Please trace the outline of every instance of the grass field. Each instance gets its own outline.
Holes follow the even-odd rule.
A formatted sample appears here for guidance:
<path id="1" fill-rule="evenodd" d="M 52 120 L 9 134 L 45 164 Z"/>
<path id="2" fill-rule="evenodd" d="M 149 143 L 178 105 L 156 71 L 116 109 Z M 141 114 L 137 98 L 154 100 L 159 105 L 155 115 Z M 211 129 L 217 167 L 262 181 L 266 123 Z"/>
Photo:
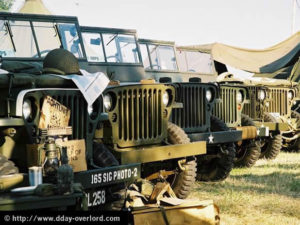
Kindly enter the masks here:
<path id="1" fill-rule="evenodd" d="M 211 199 L 220 207 L 221 225 L 252 225 L 256 224 L 271 225 L 300 225 L 300 153 L 280 153 L 276 160 L 271 161 L 259 160 L 253 168 L 234 169 L 229 178 L 222 182 L 216 183 L 203 183 L 197 182 L 191 195 L 190 198 L 198 198 L 202 200 Z"/>

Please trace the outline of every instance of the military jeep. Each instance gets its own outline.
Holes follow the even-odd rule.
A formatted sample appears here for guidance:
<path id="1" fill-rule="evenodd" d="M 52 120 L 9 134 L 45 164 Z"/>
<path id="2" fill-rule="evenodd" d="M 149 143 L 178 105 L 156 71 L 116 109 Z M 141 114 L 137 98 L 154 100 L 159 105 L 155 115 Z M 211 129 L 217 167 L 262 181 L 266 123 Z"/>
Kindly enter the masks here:
<path id="1" fill-rule="evenodd" d="M 200 46 L 177 46 L 176 51 L 179 68 L 182 74 L 183 79 L 187 79 L 187 77 L 197 77 L 206 82 L 217 82 L 220 88 L 220 101 L 216 103 L 212 113 L 226 123 L 229 128 L 243 131 L 242 140 L 236 143 L 236 153 L 235 166 L 245 166 L 249 167 L 253 166 L 260 156 L 260 147 L 257 142 L 258 139 L 257 134 L 257 130 L 254 125 L 254 123 L 249 117 L 242 113 L 243 109 L 249 104 L 249 90 L 242 85 L 222 82 L 218 82 L 218 72 L 222 69 L 222 65 L 213 60 L 211 54 L 211 45 L 202 45 Z"/>
<path id="2" fill-rule="evenodd" d="M 297 83 L 293 82 L 294 78 L 297 79 L 297 61 L 299 57 L 299 48 L 293 37 L 279 44 L 274 48 L 270 48 L 263 50 L 250 51 L 246 49 L 237 48 L 219 43 L 209 45 L 212 57 L 217 63 L 219 69 L 218 72 L 219 76 L 217 81 L 237 85 L 241 85 L 248 88 L 250 103 L 244 106 L 243 113 L 250 117 L 255 123 L 256 127 L 261 127 L 266 130 L 262 132 L 267 135 L 269 132 L 269 137 L 262 137 L 260 142 L 261 144 L 261 157 L 272 159 L 277 156 L 282 146 L 288 149 L 299 149 L 298 142 L 299 123 L 297 121 L 299 117 L 297 112 L 294 112 L 290 109 L 296 104 L 297 100 L 298 90 Z M 227 72 L 227 65 L 242 70 L 255 73 L 254 77 L 235 76 Z M 289 80 L 280 79 L 276 80 L 270 77 L 285 78 Z M 292 80 L 287 77 L 294 76 Z M 202 46 L 193 46 L 199 48 Z"/>
<path id="3" fill-rule="evenodd" d="M 178 165 L 178 160 L 172 160 L 161 162 L 164 159 L 172 159 L 186 157 L 200 154 L 204 154 L 203 149 L 203 142 L 197 144 L 199 148 L 195 146 L 188 150 L 183 146 L 176 148 L 176 145 L 168 146 L 167 143 L 176 144 L 186 144 L 190 142 L 183 130 L 177 126 L 168 122 L 171 115 L 172 108 L 176 107 L 175 98 L 176 93 L 174 88 L 170 86 L 157 83 L 153 80 L 146 80 L 142 82 L 150 83 L 145 87 L 139 83 L 140 89 L 138 86 L 128 87 L 126 91 L 122 86 L 127 85 L 135 85 L 131 82 L 139 82 L 140 80 L 149 78 L 144 71 L 139 48 L 137 44 L 136 31 L 130 30 L 111 28 L 91 27 L 85 27 L 80 27 L 87 55 L 87 64 L 82 64 L 82 67 L 90 71 L 104 71 L 115 83 L 114 90 L 110 91 L 107 96 L 112 102 L 112 108 L 108 113 L 113 133 L 108 133 L 104 123 L 103 131 L 98 132 L 103 140 L 108 140 L 109 136 L 113 138 L 110 142 L 114 147 L 120 153 L 117 157 L 124 163 L 128 163 L 135 159 L 139 162 L 144 163 L 153 162 L 142 167 L 142 176 L 151 178 L 160 176 L 165 173 L 158 173 L 158 171 L 166 171 L 170 173 Z M 182 198 L 186 197 L 194 178 L 184 176 L 180 175 L 185 181 L 181 190 L 177 187 L 174 191 Z M 187 165 L 186 175 L 195 174 L 196 165 L 191 156 L 183 165 Z M 141 154 L 135 156 L 128 150 L 141 149 L 143 147 L 144 151 L 140 150 L 133 154 Z M 175 186 L 182 185 L 183 180 L 179 181 L 171 182 Z M 165 149 L 170 149 L 174 149 L 167 157 Z M 163 87 L 166 89 L 158 89 L 155 87 Z M 147 146 L 152 146 L 149 152 Z M 158 147 L 163 144 L 167 146 Z"/>
<path id="4" fill-rule="evenodd" d="M 299 151 L 300 147 L 299 133 L 300 125 L 300 88 L 299 84 L 300 74 L 300 59 L 294 63 L 297 57 L 297 54 L 292 61 L 286 66 L 274 72 L 266 73 L 255 73 L 253 77 L 264 77 L 278 79 L 278 82 L 272 81 L 278 84 L 277 86 L 284 88 L 290 88 L 293 90 L 288 92 L 288 96 L 289 102 L 288 106 L 284 105 L 284 107 L 280 109 L 278 104 L 273 104 L 272 110 L 280 113 L 280 115 L 291 119 L 287 119 L 288 124 L 289 122 L 290 129 L 283 132 L 283 144 L 284 150 L 288 150 Z M 277 96 L 274 95 L 274 88 L 271 94 L 271 103 L 273 98 Z M 289 109 L 284 110 L 285 107 L 290 107 L 292 106 L 291 112 Z M 284 95 L 283 90 L 285 89 L 281 89 L 280 93 Z M 283 104 L 285 101 L 283 99 Z"/>
<path id="5" fill-rule="evenodd" d="M 15 186 L 28 186 L 28 166 L 38 165 L 38 151 L 28 152 L 27 145 L 43 145 L 48 135 L 48 130 L 39 129 L 39 121 L 44 98 L 48 95 L 72 111 L 69 124 L 71 132 L 66 132 L 69 140 L 75 140 L 84 139 L 86 152 L 87 171 L 76 172 L 74 181 L 82 184 L 84 189 L 87 193 L 87 206 L 102 206 L 115 198 L 111 191 L 117 191 L 120 186 L 115 184 L 134 180 L 140 176 L 140 163 L 126 166 L 120 166 L 112 163 L 105 168 L 100 168 L 93 163 L 94 139 L 94 134 L 101 117 L 102 110 L 91 112 L 84 97 L 77 87 L 71 82 L 54 75 L 43 73 L 43 60 L 47 53 L 56 48 L 63 48 L 72 52 L 80 60 L 84 60 L 84 51 L 81 44 L 78 45 L 78 22 L 76 17 L 49 16 L 0 13 L 1 25 L 1 38 L 0 51 L 2 60 L 1 65 L 1 87 L 2 104 L 1 113 L 1 158 L 9 162 L 3 165 L 15 165 L 14 173 L 18 171 L 23 174 L 15 183 L 11 183 L 12 170 L 7 171 L 5 167 L 1 167 L 1 179 L 0 210 L 16 210 L 65 207 L 75 206 L 80 207 L 84 205 L 85 198 L 83 192 L 76 194 L 71 194 L 65 197 L 53 195 L 42 199 L 35 195 L 25 198 L 7 192 Z M 94 175 L 126 170 L 136 171 L 132 176 L 124 179 L 93 184 Z M 48 143 L 52 150 L 55 145 Z M 74 48 L 73 41 L 75 42 L 78 48 Z M 65 130 L 70 130 L 68 126 Z M 78 201 L 79 197 L 82 202 Z"/>
<path id="6" fill-rule="evenodd" d="M 198 172 L 197 176 L 199 180 L 210 181 L 224 180 L 228 175 L 233 167 L 233 163 L 235 156 L 235 147 L 234 143 L 242 139 L 242 131 L 231 130 L 220 120 L 215 116 L 212 115 L 220 90 L 216 84 L 210 83 L 204 83 L 198 78 L 178 71 L 174 42 L 159 41 L 153 40 L 139 39 L 140 46 L 146 73 L 148 76 L 153 77 L 160 82 L 168 84 L 176 88 L 176 94 L 175 101 L 183 103 L 182 107 L 178 107 L 173 110 L 170 121 L 179 126 L 187 133 L 191 141 L 206 141 L 208 145 L 208 156 L 198 157 Z"/>
<path id="7" fill-rule="evenodd" d="M 206 142 L 190 143 L 184 132 L 174 125 L 167 124 L 174 104 L 175 88 L 165 85 L 146 80 L 141 82 L 142 73 L 133 81 L 127 79 L 130 74 L 125 68 L 130 68 L 141 65 L 140 55 L 135 53 L 137 46 L 135 37 L 129 36 L 131 43 L 125 43 L 124 47 L 133 44 L 125 56 L 134 58 L 137 62 L 131 61 L 126 64 L 121 61 L 110 62 L 109 51 L 105 49 L 105 62 L 98 64 L 90 61 L 87 55 L 90 46 L 94 54 L 93 47 L 102 44 L 102 39 L 92 39 L 88 43 L 92 46 L 84 45 L 77 19 L 73 17 L 1 13 L 0 18 L 3 23 L 1 34 L 2 41 L 0 45 L 2 60 L 1 68 L 6 71 L 1 75 L 2 83 L 3 108 L 1 113 L 2 129 L 2 138 L 1 153 L 15 163 L 20 172 L 26 173 L 28 168 L 26 160 L 26 144 L 42 144 L 49 132 L 39 129 L 39 122 L 44 97 L 49 96 L 71 110 L 70 124 L 72 131 L 68 137 L 69 140 L 85 139 L 87 171 L 74 173 L 74 181 L 82 184 L 84 189 L 87 194 L 88 206 L 95 207 L 106 205 L 111 209 L 120 209 L 124 203 L 124 181 L 129 183 L 140 177 L 149 177 L 153 180 L 168 179 L 172 185 L 178 197 L 184 198 L 188 195 L 195 178 L 196 164 L 193 156 L 206 153 Z M 115 74 L 124 80 L 113 81 L 92 105 L 88 105 L 87 101 L 81 91 L 69 80 L 62 77 L 70 74 L 80 76 L 79 66 L 91 72 L 98 72 L 108 68 L 112 71 L 105 71 L 110 76 Z M 1 209 L 32 209 L 41 205 L 36 198 L 34 204 L 15 204 L 11 200 L 12 196 L 8 193 L 0 201 Z M 120 29 L 117 35 L 109 33 L 104 40 L 115 45 L 119 44 L 125 39 L 118 39 L 118 35 L 122 36 Z M 63 205 L 64 198 L 53 197 L 57 200 L 56 205 L 43 204 L 43 208 L 56 207 L 58 203 Z M 119 81 L 130 81 L 132 83 L 120 83 Z"/>

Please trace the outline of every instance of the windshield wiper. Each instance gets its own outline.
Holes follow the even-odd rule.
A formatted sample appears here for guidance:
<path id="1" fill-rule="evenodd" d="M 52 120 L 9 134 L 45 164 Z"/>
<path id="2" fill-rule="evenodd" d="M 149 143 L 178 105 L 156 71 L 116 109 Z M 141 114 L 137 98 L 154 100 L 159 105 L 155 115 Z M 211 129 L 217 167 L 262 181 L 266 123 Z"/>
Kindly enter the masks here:
<path id="1" fill-rule="evenodd" d="M 129 45 L 130 44 L 132 43 L 127 43 L 120 48 L 123 48 Z"/>
<path id="2" fill-rule="evenodd" d="M 5 25 L 5 26 L 10 36 L 11 42 L 12 43 L 14 52 L 16 52 L 16 48 L 13 38 L 13 36 L 10 25 L 6 20 Z"/>
<path id="3" fill-rule="evenodd" d="M 54 28 L 56 33 L 55 36 L 58 36 L 61 44 L 60 47 L 61 48 L 63 48 L 63 44 L 61 35 L 59 31 L 57 23 L 56 25 L 55 23 Z"/>
<path id="4" fill-rule="evenodd" d="M 106 45 L 107 47 L 118 35 L 118 33 L 114 35 L 109 41 Z"/>
<path id="5" fill-rule="evenodd" d="M 150 54 L 150 55 L 155 51 L 156 53 L 156 51 L 159 46 L 160 45 L 154 45 L 153 49 L 151 49 Z"/>

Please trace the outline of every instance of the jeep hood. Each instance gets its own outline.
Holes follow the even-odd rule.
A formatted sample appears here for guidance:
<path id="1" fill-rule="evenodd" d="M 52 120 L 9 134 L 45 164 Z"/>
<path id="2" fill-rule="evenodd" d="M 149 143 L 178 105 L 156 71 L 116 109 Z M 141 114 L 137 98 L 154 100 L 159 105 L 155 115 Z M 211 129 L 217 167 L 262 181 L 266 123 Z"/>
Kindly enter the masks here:
<path id="1" fill-rule="evenodd" d="M 220 74 L 217 78 L 217 82 L 226 83 L 236 83 L 236 82 L 249 86 L 257 86 L 261 85 L 274 86 L 274 87 L 278 86 L 283 87 L 281 86 L 290 87 L 294 87 L 298 85 L 296 82 L 294 82 L 284 79 L 275 79 L 263 77 L 256 77 L 244 78 L 240 77 L 228 72 L 227 72 Z"/>

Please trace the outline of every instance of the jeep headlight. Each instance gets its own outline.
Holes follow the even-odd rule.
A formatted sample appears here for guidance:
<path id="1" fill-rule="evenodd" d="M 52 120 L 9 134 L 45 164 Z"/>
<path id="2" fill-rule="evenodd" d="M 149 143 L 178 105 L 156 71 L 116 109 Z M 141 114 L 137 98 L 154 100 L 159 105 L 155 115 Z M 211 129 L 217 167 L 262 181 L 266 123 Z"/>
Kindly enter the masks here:
<path id="1" fill-rule="evenodd" d="M 238 104 L 241 104 L 242 103 L 244 99 L 243 100 L 243 95 L 242 91 L 239 91 L 237 94 L 236 99 Z"/>
<path id="2" fill-rule="evenodd" d="M 258 93 L 258 99 L 260 100 L 264 100 L 266 97 L 266 91 L 264 90 L 259 90 Z"/>
<path id="3" fill-rule="evenodd" d="M 211 102 L 212 98 L 212 91 L 208 89 L 206 92 L 206 98 L 208 102 Z"/>
<path id="4" fill-rule="evenodd" d="M 294 92 L 293 91 L 289 91 L 287 95 L 289 100 L 292 100 L 294 97 Z"/>
<path id="5" fill-rule="evenodd" d="M 109 111 L 110 109 L 111 111 L 112 105 L 112 98 L 110 94 L 106 94 L 105 96 L 104 94 L 103 101 L 103 102 L 105 109 Z"/>
<path id="6" fill-rule="evenodd" d="M 27 99 L 27 101 L 26 99 L 23 103 L 23 109 L 22 107 L 23 111 L 23 115 L 26 120 L 29 119 L 32 113 L 32 110 L 31 101 Z"/>
<path id="7" fill-rule="evenodd" d="M 166 91 L 165 91 L 162 97 L 163 104 L 166 106 L 169 104 L 169 93 Z"/>

